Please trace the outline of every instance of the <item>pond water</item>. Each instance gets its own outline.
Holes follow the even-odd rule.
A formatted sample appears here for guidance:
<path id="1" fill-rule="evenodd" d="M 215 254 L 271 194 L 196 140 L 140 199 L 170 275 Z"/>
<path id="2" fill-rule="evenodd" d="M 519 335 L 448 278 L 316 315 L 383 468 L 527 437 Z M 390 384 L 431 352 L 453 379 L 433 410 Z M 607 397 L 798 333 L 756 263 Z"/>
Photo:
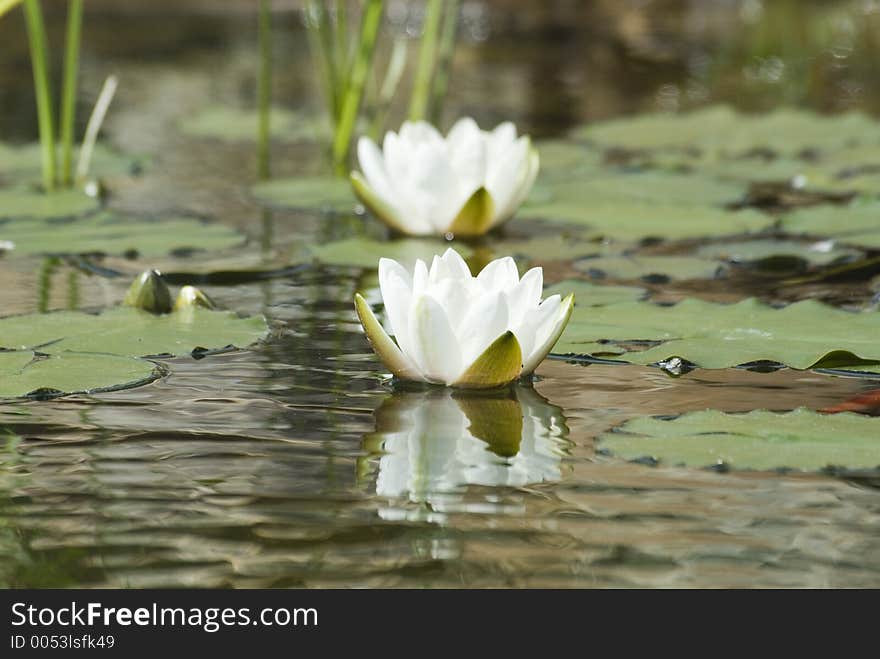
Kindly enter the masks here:
<path id="1" fill-rule="evenodd" d="M 95 12 L 85 23 L 82 102 L 85 109 L 107 73 L 117 72 L 123 85 L 106 127 L 115 146 L 150 157 L 145 174 L 110 186 L 110 207 L 137 213 L 191 212 L 242 231 L 250 239 L 242 249 L 184 257 L 61 259 L 47 276 L 42 257 L 0 259 L 2 316 L 66 308 L 97 309 L 118 303 L 135 273 L 157 266 L 175 283 L 197 282 L 223 307 L 268 318 L 272 335 L 250 350 L 164 360 L 168 374 L 154 383 L 129 390 L 0 405 L 0 424 L 10 440 L 0 458 L 0 582 L 5 586 L 227 587 L 855 587 L 880 585 L 880 495 L 873 475 L 716 471 L 623 461 L 595 450 L 596 438 L 631 418 L 713 409 L 729 412 L 831 407 L 879 387 L 878 380 L 787 369 L 697 369 L 675 377 L 656 367 L 553 358 L 539 367 L 534 387 L 520 385 L 492 397 L 390 386 L 360 327 L 351 302 L 354 292 L 375 287 L 368 268 L 316 264 L 299 256 L 305 248 L 347 238 L 385 235 L 373 219 L 260 207 L 248 191 L 257 170 L 254 144 L 186 137 L 177 122 L 217 102 L 243 107 L 252 102 L 256 55 L 253 17 L 231 2 L 225 11 L 189 15 L 162 3 L 121 3 L 118 11 Z M 723 2 L 594 3 L 590 10 L 542 11 L 532 2 L 465 3 L 468 12 L 447 115 L 472 114 L 486 125 L 508 118 L 538 137 L 557 137 L 583 122 L 636 112 L 732 101 L 746 111 L 797 103 L 823 111 L 880 111 L 880 80 L 870 74 L 879 33 L 862 34 L 854 20 L 864 3 L 763 3 Z M 770 302 L 815 298 L 851 306 L 869 302 L 876 263 L 848 277 L 785 284 L 759 271 L 720 281 L 638 281 L 662 302 L 692 297 L 729 302 L 756 295 Z M 18 17 L 1 20 L 0 129 L 5 140 L 33 139 L 36 133 L 28 65 Z M 276 102 L 294 107 L 319 108 L 304 35 L 293 11 L 276 15 Z M 277 144 L 272 148 L 273 175 L 313 173 L 326 166 L 320 146 Z M 765 34 L 781 15 L 806 34 L 810 25 L 831 26 L 817 56 Z M 568 263 L 547 260 L 546 277 L 551 282 L 582 274 Z M 506 236 L 542 234 L 542 224 L 517 220 Z M 705 240 L 643 251 L 694 254 Z M 64 24 L 57 15 L 51 22 L 53 36 Z"/>

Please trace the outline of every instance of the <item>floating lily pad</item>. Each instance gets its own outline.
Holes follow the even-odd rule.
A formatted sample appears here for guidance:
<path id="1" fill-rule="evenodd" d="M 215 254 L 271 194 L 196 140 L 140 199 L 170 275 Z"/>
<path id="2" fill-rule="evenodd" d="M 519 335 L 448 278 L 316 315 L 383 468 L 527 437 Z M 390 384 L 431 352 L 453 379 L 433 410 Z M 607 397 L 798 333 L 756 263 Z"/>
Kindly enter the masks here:
<path id="1" fill-rule="evenodd" d="M 15 181 L 36 182 L 40 180 L 42 164 L 42 146 L 38 143 L 31 143 L 18 146 L 0 144 L 0 178 Z M 139 174 L 148 163 L 148 158 L 121 153 L 102 143 L 97 143 L 92 153 L 89 174 L 102 178 Z M 77 148 L 73 155 L 74 167 L 78 161 L 79 153 Z"/>
<path id="2" fill-rule="evenodd" d="M 101 203 L 96 198 L 90 197 L 80 190 L 76 189 L 61 190 L 50 193 L 44 193 L 30 187 L 15 187 L 17 188 L 0 189 L 0 218 L 32 218 L 36 219 L 51 218 L 66 218 L 80 216 L 97 210 Z"/>
<path id="3" fill-rule="evenodd" d="M 601 306 L 642 299 L 648 292 L 644 289 L 636 287 L 616 286 L 604 286 L 578 280 L 566 280 L 547 287 L 542 294 L 544 298 L 557 294 L 564 298 L 570 294 L 574 294 L 576 307 L 584 307 Z"/>
<path id="4" fill-rule="evenodd" d="M 758 115 L 740 114 L 727 107 L 716 106 L 681 114 L 662 114 L 628 117 L 591 125 L 575 131 L 574 135 L 605 147 L 617 147 L 635 150 L 646 149 L 672 149 L 722 153 L 726 155 L 739 155 L 763 149 L 784 155 L 796 155 L 810 151 L 832 151 L 859 144 L 880 144 L 880 123 L 858 113 L 825 116 L 798 109 L 781 109 L 768 114 Z"/>
<path id="5" fill-rule="evenodd" d="M 0 235 L 16 244 L 13 255 L 102 253 L 115 255 L 132 254 L 153 257 L 196 250 L 219 250 L 241 245 L 245 240 L 244 236 L 223 224 L 205 222 L 196 218 L 178 217 L 158 219 L 134 218 L 105 212 L 86 217 L 59 220 L 33 219 L 0 220 Z"/>
<path id="6" fill-rule="evenodd" d="M 508 256 L 519 257 L 531 262 L 569 261 L 574 258 L 604 254 L 609 251 L 608 246 L 601 241 L 591 240 L 585 240 L 578 236 L 568 235 L 562 235 L 554 229 L 552 235 L 543 235 L 529 239 L 493 241 L 490 246 L 494 254 L 499 257 Z"/>
<path id="7" fill-rule="evenodd" d="M 843 243 L 875 248 L 880 247 L 880 203 L 854 203 L 847 206 L 820 206 L 800 210 L 787 215 L 782 220 L 782 228 L 791 233 L 800 233 L 815 236 L 831 237 Z"/>
<path id="8" fill-rule="evenodd" d="M 538 152 L 540 160 L 540 179 L 558 179 L 569 178 L 599 171 L 602 164 L 603 156 L 601 151 L 578 142 L 570 140 L 546 140 L 536 142 L 534 145 Z"/>
<path id="9" fill-rule="evenodd" d="M 331 177 L 296 177 L 298 178 L 278 179 L 259 183 L 252 187 L 252 192 L 258 201 L 268 206 L 281 208 L 314 211 L 330 214 L 354 213 L 357 209 L 358 202 L 347 179 Z"/>
<path id="10" fill-rule="evenodd" d="M 0 352 L 0 399 L 28 396 L 50 397 L 71 393 L 86 393 L 131 387 L 151 381 L 159 374 L 154 364 L 146 360 L 103 354 L 65 353 L 44 357 L 29 351 Z"/>
<path id="11" fill-rule="evenodd" d="M 377 241 L 366 239 L 349 239 L 311 247 L 312 254 L 319 262 L 329 265 L 370 269 L 378 269 L 379 258 L 388 258 L 396 260 L 408 268 L 412 268 L 416 260 L 421 259 L 430 264 L 435 255 L 442 255 L 450 246 L 450 242 L 430 239 L 405 239 L 389 241 Z M 474 251 L 462 244 L 455 243 L 455 248 L 464 258 L 468 258 Z"/>
<path id="12" fill-rule="evenodd" d="M 801 369 L 817 367 L 840 368 L 880 363 L 880 312 L 848 312 L 811 300 L 796 303 L 780 309 L 770 307 L 753 299 L 727 305 L 688 299 L 671 307 L 645 302 L 622 303 L 586 310 L 576 307 L 566 330 L 553 352 L 582 354 L 581 345 L 603 340 L 626 344 L 641 341 L 661 343 L 640 352 L 628 352 L 625 360 L 639 364 L 651 364 L 678 357 L 704 368 L 724 368 L 753 362 L 770 361 Z"/>
<path id="13" fill-rule="evenodd" d="M 720 206 L 738 200 L 744 196 L 747 188 L 739 182 L 722 181 L 714 178 L 666 172 L 652 171 L 637 173 L 616 173 L 610 172 L 585 180 L 558 181 L 536 186 L 525 207 L 551 208 L 555 205 L 599 206 L 625 202 L 645 202 L 678 205 Z"/>
<path id="14" fill-rule="evenodd" d="M 786 413 L 758 410 L 743 414 L 728 414 L 715 410 L 688 413 L 674 419 L 658 418 L 638 418 L 625 423 L 618 431 L 602 435 L 597 443 L 600 450 L 625 459 L 651 458 L 666 466 L 705 467 L 723 465 L 729 468 L 743 470 L 789 469 L 811 471 L 833 468 L 844 470 L 880 470 L 880 419 L 849 413 L 825 415 L 804 408 Z"/>
<path id="15" fill-rule="evenodd" d="M 735 263 L 747 263 L 760 262 L 779 257 L 796 258 L 815 265 L 826 265 L 844 258 L 860 256 L 860 251 L 836 246 L 833 242 L 825 241 L 814 243 L 808 243 L 793 241 L 765 239 L 739 242 L 709 244 L 699 248 L 696 253 L 707 258 L 719 259 Z"/>
<path id="16" fill-rule="evenodd" d="M 716 262 L 698 258 L 681 256 L 611 256 L 578 260 L 574 265 L 575 268 L 588 274 L 595 279 L 602 279 L 606 278 L 628 280 L 638 279 L 653 280 L 668 280 L 709 279 L 716 278 L 724 272 L 724 266 Z"/>
<path id="17" fill-rule="evenodd" d="M 0 319 L 0 348 L 18 350 L 37 349 L 41 352 L 55 355 L 66 351 L 93 352 L 124 356 L 187 355 L 198 349 L 204 351 L 222 349 L 231 346 L 244 348 L 265 337 L 268 331 L 266 321 L 261 317 L 240 318 L 234 313 L 198 308 L 182 312 L 159 316 L 128 307 L 119 307 L 96 315 L 72 311 L 9 317 Z"/>
<path id="18" fill-rule="evenodd" d="M 583 205 L 579 203 L 558 201 L 551 204 L 524 207 L 520 212 L 520 216 L 559 221 L 588 228 L 593 235 L 623 240 L 636 240 L 651 237 L 671 239 L 692 238 L 711 235 L 730 235 L 753 232 L 768 228 L 774 222 L 769 216 L 751 209 L 736 211 L 704 206 L 651 204 L 646 202 L 626 202 Z"/>
<path id="19" fill-rule="evenodd" d="M 178 125 L 182 133 L 194 137 L 228 141 L 256 141 L 260 114 L 255 110 L 242 109 L 223 106 L 209 108 L 184 118 Z M 273 139 L 289 142 L 312 142 L 329 140 L 331 136 L 331 130 L 325 118 L 319 115 L 307 115 L 274 106 L 271 110 L 270 121 L 271 135 Z"/>

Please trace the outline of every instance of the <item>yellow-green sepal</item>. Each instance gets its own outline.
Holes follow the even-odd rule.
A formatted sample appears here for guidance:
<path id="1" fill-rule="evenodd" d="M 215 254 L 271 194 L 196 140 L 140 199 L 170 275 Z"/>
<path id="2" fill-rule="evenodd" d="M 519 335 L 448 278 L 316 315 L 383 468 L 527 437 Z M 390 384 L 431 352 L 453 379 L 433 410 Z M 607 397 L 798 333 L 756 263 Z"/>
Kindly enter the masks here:
<path id="1" fill-rule="evenodd" d="M 522 370 L 522 353 L 520 345 L 513 332 L 507 331 L 495 340 L 470 366 L 453 386 L 474 389 L 484 389 L 497 387 L 510 383 L 518 378 Z"/>
<path id="2" fill-rule="evenodd" d="M 174 306 L 174 311 L 182 311 L 198 307 L 209 309 L 216 309 L 216 304 L 201 290 L 193 286 L 188 285 L 181 288 L 175 301 Z"/>
<path id="3" fill-rule="evenodd" d="M 367 301 L 359 294 L 355 294 L 355 308 L 370 344 L 383 363 L 396 377 L 407 380 L 418 380 L 422 379 L 396 344 L 384 329 L 376 317 Z"/>
<path id="4" fill-rule="evenodd" d="M 394 209 L 393 209 L 377 195 L 364 178 L 360 172 L 354 171 L 350 175 L 350 181 L 357 198 L 362 203 L 379 219 L 389 227 L 395 231 L 406 234 L 410 233 L 406 228 Z"/>
<path id="5" fill-rule="evenodd" d="M 490 193 L 485 187 L 481 187 L 470 197 L 448 229 L 454 235 L 460 237 L 474 237 L 483 235 L 491 229 L 495 210 L 495 203 Z"/>
<path id="6" fill-rule="evenodd" d="M 129 288 L 123 300 L 123 305 L 134 307 L 151 313 L 160 314 L 169 313 L 172 309 L 172 300 L 170 291 L 159 272 L 155 270 L 150 270 L 142 273 L 136 278 Z"/>

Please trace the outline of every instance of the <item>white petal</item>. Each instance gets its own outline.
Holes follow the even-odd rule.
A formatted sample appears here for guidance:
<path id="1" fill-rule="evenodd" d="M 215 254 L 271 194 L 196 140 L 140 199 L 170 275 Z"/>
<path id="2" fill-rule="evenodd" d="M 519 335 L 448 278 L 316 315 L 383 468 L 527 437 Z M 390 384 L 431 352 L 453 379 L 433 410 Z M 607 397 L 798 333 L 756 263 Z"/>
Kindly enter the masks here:
<path id="1" fill-rule="evenodd" d="M 518 270 L 514 261 L 511 257 L 505 257 L 491 262 L 478 274 L 477 279 L 483 285 L 485 290 L 489 291 L 510 290 L 518 284 L 519 280 Z"/>
<path id="2" fill-rule="evenodd" d="M 385 203 L 393 207 L 396 200 L 385 166 L 384 156 L 373 140 L 367 137 L 360 137 L 357 147 L 359 163 L 364 176 L 371 188 Z"/>
<path id="3" fill-rule="evenodd" d="M 410 322 L 410 337 L 413 343 L 413 358 L 425 377 L 434 383 L 452 384 L 463 370 L 458 342 L 452 330 L 445 312 L 438 302 L 428 295 L 424 295 L 414 301 Z"/>
<path id="4" fill-rule="evenodd" d="M 408 183 L 417 200 L 420 209 L 436 233 L 446 232 L 468 198 L 459 191 L 458 181 L 449 161 L 445 146 L 425 143 L 417 146 L 410 165 L 411 171 L 408 175 Z"/>
<path id="5" fill-rule="evenodd" d="M 529 270 L 509 293 L 510 309 L 510 327 L 515 328 L 521 324 L 526 317 L 536 311 L 541 301 L 543 286 L 543 270 L 540 266 Z"/>
<path id="6" fill-rule="evenodd" d="M 433 226 L 428 219 L 427 210 L 422 204 L 417 191 L 411 183 L 413 172 L 412 162 L 415 156 L 415 150 L 410 144 L 402 139 L 395 133 L 390 131 L 386 134 L 383 144 L 383 150 L 386 173 L 394 191 L 394 206 L 400 216 L 401 222 L 405 224 L 409 232 L 416 235 L 422 235 L 434 233 Z"/>
<path id="7" fill-rule="evenodd" d="M 383 258 L 379 265 L 379 280 L 380 288 L 391 335 L 395 336 L 399 346 L 405 354 L 411 352 L 411 346 L 408 340 L 409 314 L 412 297 L 412 278 L 405 268 L 395 261 Z"/>
<path id="8" fill-rule="evenodd" d="M 461 343 L 461 354 L 465 370 L 500 336 L 508 330 L 509 320 L 507 297 L 503 292 L 499 291 L 491 294 L 482 296 L 467 312 L 459 327 L 458 335 Z"/>
<path id="9" fill-rule="evenodd" d="M 445 268 L 445 275 L 454 279 L 472 279 L 470 270 L 466 262 L 456 250 L 450 247 L 446 251 L 441 258 Z"/>
<path id="10" fill-rule="evenodd" d="M 489 157 L 492 161 L 496 161 L 517 139 L 517 133 L 516 128 L 512 122 L 503 122 L 487 135 Z"/>
<path id="11" fill-rule="evenodd" d="M 430 124 L 424 121 L 413 122 L 407 121 L 402 126 L 399 134 L 403 140 L 414 146 L 426 143 L 431 143 L 436 144 L 444 141 L 439 132 Z"/>
<path id="12" fill-rule="evenodd" d="M 521 205 L 525 202 L 529 195 L 537 177 L 540 167 L 540 159 L 538 153 L 534 148 L 530 147 L 523 168 L 520 179 L 516 184 L 514 193 L 506 207 L 497 211 L 493 226 L 496 226 L 504 222 L 514 215 Z"/>
<path id="13" fill-rule="evenodd" d="M 565 301 L 560 301 L 559 296 L 555 295 L 543 302 L 540 309 L 543 314 L 548 313 L 546 318 L 537 323 L 534 345 L 528 356 L 524 358 L 523 375 L 528 375 L 538 366 L 552 349 L 569 317 L 573 302 L 570 297 Z M 549 305 L 551 313 L 545 312 L 543 306 Z"/>
<path id="14" fill-rule="evenodd" d="M 466 118 L 458 121 L 448 135 L 447 140 L 452 167 L 458 179 L 460 192 L 468 197 L 485 184 L 488 161 L 487 145 L 483 133 L 472 119 Z"/>
<path id="15" fill-rule="evenodd" d="M 486 187 L 496 204 L 496 217 L 501 218 L 515 199 L 524 182 L 525 175 L 528 171 L 528 162 L 530 147 L 530 140 L 524 137 L 511 144 L 504 152 L 490 162 L 486 180 Z"/>

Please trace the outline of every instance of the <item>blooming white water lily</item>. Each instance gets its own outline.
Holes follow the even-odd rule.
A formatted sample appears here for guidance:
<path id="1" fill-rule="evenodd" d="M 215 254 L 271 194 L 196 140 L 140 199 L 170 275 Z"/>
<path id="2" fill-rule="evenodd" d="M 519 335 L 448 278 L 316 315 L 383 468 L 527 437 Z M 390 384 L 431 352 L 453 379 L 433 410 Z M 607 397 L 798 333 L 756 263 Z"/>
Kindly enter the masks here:
<path id="1" fill-rule="evenodd" d="M 520 279 L 515 262 L 510 256 L 492 261 L 475 278 L 459 254 L 450 247 L 443 256 L 435 256 L 429 270 L 424 261 L 418 259 L 412 274 L 394 260 L 382 258 L 379 264 L 379 283 L 392 340 L 375 316 L 366 300 L 358 294 L 355 299 L 357 312 L 374 350 L 395 376 L 404 379 L 467 388 L 490 388 L 504 385 L 532 372 L 550 351 L 562 333 L 572 312 L 575 297 L 554 295 L 542 301 L 543 268 L 532 268 Z"/>
<path id="2" fill-rule="evenodd" d="M 387 132 L 381 150 L 370 138 L 362 137 L 358 144 L 358 158 L 362 172 L 352 172 L 351 179 L 356 195 L 374 214 L 393 229 L 405 234 L 474 236 L 481 235 L 511 218 L 529 194 L 539 169 L 539 157 L 528 136 L 517 137 L 516 127 L 507 121 L 491 131 L 482 131 L 472 118 L 463 118 L 456 123 L 445 138 L 431 125 L 425 122 L 405 122 L 399 133 Z"/>

